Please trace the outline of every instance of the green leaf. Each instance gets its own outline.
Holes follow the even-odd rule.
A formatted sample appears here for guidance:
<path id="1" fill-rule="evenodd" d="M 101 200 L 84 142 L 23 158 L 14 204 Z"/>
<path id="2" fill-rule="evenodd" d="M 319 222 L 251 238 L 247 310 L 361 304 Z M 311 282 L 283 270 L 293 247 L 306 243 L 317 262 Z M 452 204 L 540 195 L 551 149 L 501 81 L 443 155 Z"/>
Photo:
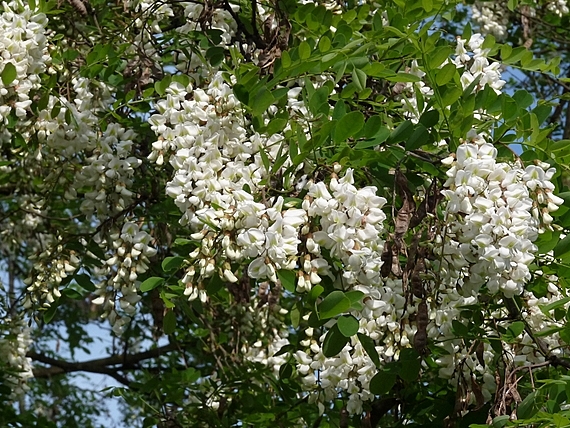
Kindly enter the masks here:
<path id="1" fill-rule="evenodd" d="M 74 300 L 78 300 L 83 299 L 84 295 L 84 293 L 82 293 L 75 289 L 71 288 L 66 288 L 62 290 L 62 294 L 69 298 Z"/>
<path id="2" fill-rule="evenodd" d="M 414 129 L 414 125 L 410 120 L 406 120 L 399 125 L 391 134 L 388 140 L 392 144 L 400 142 L 405 140 L 412 135 Z"/>
<path id="3" fill-rule="evenodd" d="M 44 312 L 43 317 L 43 322 L 47 324 L 51 322 L 51 321 L 54 317 L 57 311 L 58 307 L 59 299 L 54 302 L 52 302 L 50 307 Z"/>
<path id="4" fill-rule="evenodd" d="M 321 303 L 317 307 L 320 319 L 328 319 L 345 312 L 349 310 L 351 305 L 350 298 L 346 297 L 345 293 L 339 290 L 335 290 L 326 296 Z"/>
<path id="5" fill-rule="evenodd" d="M 433 0 L 423 0 L 421 1 L 423 9 L 427 12 L 431 12 L 433 8 Z"/>
<path id="6" fill-rule="evenodd" d="M 507 3 L 507 8 L 512 12 L 517 8 L 519 1 L 517 0 L 508 0 Z"/>
<path id="7" fill-rule="evenodd" d="M 436 83 L 438 86 L 442 86 L 452 80 L 455 75 L 457 71 L 456 67 L 453 63 L 449 63 L 436 72 Z"/>
<path id="8" fill-rule="evenodd" d="M 396 381 L 396 374 L 392 372 L 384 370 L 381 370 L 371 379 L 370 384 L 370 390 L 373 394 L 378 395 L 384 395 L 391 391 Z"/>
<path id="9" fill-rule="evenodd" d="M 245 86 L 246 85 L 240 84 L 238 83 L 233 86 L 233 90 L 236 97 L 240 102 L 246 105 L 248 105 L 249 101 L 249 92 Z"/>
<path id="10" fill-rule="evenodd" d="M 469 335 L 469 331 L 467 327 L 462 323 L 459 321 L 454 319 L 453 321 L 452 319 L 452 331 L 453 331 L 455 335 L 462 337 L 466 337 Z"/>
<path id="11" fill-rule="evenodd" d="M 554 249 L 554 257 L 556 258 L 560 258 L 570 252 L 570 235 L 569 233 L 566 237 L 559 241 L 555 248 Z"/>
<path id="12" fill-rule="evenodd" d="M 330 358 L 338 354 L 344 347 L 348 342 L 349 338 L 342 334 L 339 330 L 338 326 L 335 324 L 328 332 L 325 337 L 322 348 L 323 350 L 323 355 Z"/>
<path id="13" fill-rule="evenodd" d="M 539 408 L 536 404 L 536 397 L 537 391 L 533 391 L 518 405 L 517 412 L 517 417 L 520 419 L 525 419 L 530 418 L 538 412 Z"/>
<path id="14" fill-rule="evenodd" d="M 519 108 L 515 100 L 514 100 L 509 96 L 505 94 L 501 94 L 501 101 L 502 117 L 507 121 L 515 119 L 519 116 Z"/>
<path id="15" fill-rule="evenodd" d="M 425 112 L 420 116 L 419 122 L 427 128 L 429 128 L 434 126 L 438 124 L 439 120 L 439 114 L 438 110 L 430 110 Z"/>
<path id="16" fill-rule="evenodd" d="M 268 124 L 265 132 L 269 135 L 272 135 L 278 133 L 284 129 L 288 123 L 288 119 L 282 118 L 274 118 Z"/>
<path id="17" fill-rule="evenodd" d="M 199 245 L 199 241 L 187 239 L 185 238 L 176 238 L 173 244 L 173 247 L 180 247 L 193 244 L 194 246 Z"/>
<path id="18" fill-rule="evenodd" d="M 298 308 L 296 307 L 295 307 L 290 311 L 290 315 L 291 323 L 292 327 L 296 329 L 299 326 L 300 322 L 300 312 Z"/>
<path id="19" fill-rule="evenodd" d="M 357 133 L 363 128 L 364 124 L 364 115 L 359 111 L 354 111 L 347 114 L 340 119 L 337 123 L 334 131 L 333 140 L 336 143 L 340 143 L 345 141 L 349 138 L 353 136 Z"/>
<path id="20" fill-rule="evenodd" d="M 220 277 L 218 273 L 215 273 L 209 280 L 207 283 L 206 288 L 208 295 L 214 295 L 219 291 L 224 288 L 226 284 L 224 280 Z"/>
<path id="21" fill-rule="evenodd" d="M 146 417 L 143 422 L 143 428 L 149 428 L 157 426 L 160 422 L 160 420 L 154 417 Z"/>
<path id="22" fill-rule="evenodd" d="M 283 287 L 289 292 L 294 293 L 296 289 L 296 275 L 294 271 L 281 269 L 276 272 L 279 279 Z"/>
<path id="23" fill-rule="evenodd" d="M 459 87 L 455 86 L 451 87 L 447 87 L 445 92 L 442 97 L 442 102 L 444 106 L 450 106 L 454 104 L 461 96 L 462 95 L 462 91 Z"/>
<path id="24" fill-rule="evenodd" d="M 449 46 L 444 46 L 437 49 L 434 53 L 429 56 L 428 62 L 431 69 L 436 69 L 441 66 L 442 63 L 450 57 L 452 50 Z"/>
<path id="25" fill-rule="evenodd" d="M 359 322 L 354 316 L 350 315 L 343 315 L 337 319 L 337 324 L 340 332 L 347 337 L 351 337 L 357 333 L 359 328 Z"/>
<path id="26" fill-rule="evenodd" d="M 376 349 L 374 341 L 370 337 L 365 335 L 361 333 L 357 333 L 357 336 L 363 347 L 377 368 L 380 366 L 380 360 L 379 355 Z"/>
<path id="27" fill-rule="evenodd" d="M 385 142 L 390 135 L 390 130 L 387 128 L 381 128 L 375 137 L 363 141 L 359 141 L 355 146 L 355 149 L 363 149 L 377 146 Z"/>
<path id="28" fill-rule="evenodd" d="M 395 75 L 389 75 L 385 76 L 385 79 L 392 82 L 400 82 L 404 83 L 411 82 L 418 82 L 421 80 L 419 76 L 412 74 L 403 72 L 399 72 Z"/>
<path id="29" fill-rule="evenodd" d="M 360 69 L 355 67 L 352 72 L 352 79 L 356 86 L 358 90 L 358 91 L 362 91 L 366 86 L 367 77 L 365 72 L 364 71 Z"/>
<path id="30" fill-rule="evenodd" d="M 352 305 L 356 304 L 360 304 L 365 294 L 361 291 L 357 290 L 351 290 L 346 292 L 345 291 L 345 296 L 350 300 L 351 304 Z"/>
<path id="31" fill-rule="evenodd" d="M 290 68 L 292 63 L 290 55 L 288 51 L 283 51 L 281 54 L 281 64 L 284 69 Z"/>
<path id="32" fill-rule="evenodd" d="M 325 35 L 323 35 L 320 39 L 318 43 L 318 47 L 321 53 L 325 53 L 326 52 L 330 49 L 331 45 L 331 40 Z"/>
<path id="33" fill-rule="evenodd" d="M 95 286 L 88 275 L 84 274 L 78 274 L 74 276 L 74 278 L 78 285 L 79 285 L 88 291 L 95 291 L 96 287 Z"/>
<path id="34" fill-rule="evenodd" d="M 429 133 L 425 127 L 420 123 L 416 128 L 412 134 L 405 143 L 406 150 L 411 151 L 419 148 L 429 142 L 429 137 L 430 137 Z"/>
<path id="35" fill-rule="evenodd" d="M 384 129 L 386 129 L 384 126 L 384 121 L 381 116 L 377 115 L 373 115 L 367 119 L 365 124 L 363 133 L 366 138 L 371 138 L 373 137 Z"/>
<path id="36" fill-rule="evenodd" d="M 165 77 L 160 81 L 156 82 L 154 86 L 156 91 L 160 96 L 164 95 L 171 82 L 172 77 L 169 75 Z"/>
<path id="37" fill-rule="evenodd" d="M 260 88 L 255 97 L 252 107 L 253 114 L 257 116 L 263 114 L 267 109 L 275 100 L 273 94 L 264 87 Z"/>
<path id="38" fill-rule="evenodd" d="M 179 256 L 176 256 L 172 257 L 167 257 L 163 260 L 162 264 L 162 268 L 164 272 L 169 272 L 178 269 L 183 264 L 185 259 L 183 257 Z"/>
<path id="39" fill-rule="evenodd" d="M 300 43 L 298 50 L 299 54 L 299 58 L 302 60 L 305 60 L 311 57 L 311 48 L 309 44 L 305 41 L 304 41 Z"/>
<path id="40" fill-rule="evenodd" d="M 507 333 L 504 335 L 514 339 L 519 336 L 524 330 L 525 326 L 524 322 L 520 321 L 514 321 L 507 329 Z"/>
<path id="41" fill-rule="evenodd" d="M 11 63 L 7 62 L 6 64 L 5 62 L 4 68 L 1 74 L 1 78 L 4 85 L 4 86 L 8 86 L 9 85 L 16 79 L 17 75 L 17 71 L 15 66 Z"/>
<path id="42" fill-rule="evenodd" d="M 401 378 L 405 381 L 411 382 L 415 381 L 418 377 L 421 369 L 421 360 L 420 356 L 416 350 L 412 348 L 402 349 L 400 355 L 399 363 L 401 368 L 398 373 Z"/>
<path id="43" fill-rule="evenodd" d="M 143 292 L 147 292 L 161 285 L 165 282 L 165 279 L 160 277 L 150 277 L 141 283 L 140 287 L 140 291 Z"/>
<path id="44" fill-rule="evenodd" d="M 168 335 L 173 334 L 176 328 L 176 316 L 174 311 L 172 310 L 171 310 L 167 312 L 166 313 L 163 320 L 163 328 L 164 334 Z"/>
<path id="45" fill-rule="evenodd" d="M 554 302 L 547 304 L 549 305 L 540 306 L 541 311 L 545 314 L 545 315 L 550 316 L 549 312 L 555 309 L 559 308 L 563 306 L 570 301 L 570 297 L 566 297 L 564 298 L 555 300 Z"/>

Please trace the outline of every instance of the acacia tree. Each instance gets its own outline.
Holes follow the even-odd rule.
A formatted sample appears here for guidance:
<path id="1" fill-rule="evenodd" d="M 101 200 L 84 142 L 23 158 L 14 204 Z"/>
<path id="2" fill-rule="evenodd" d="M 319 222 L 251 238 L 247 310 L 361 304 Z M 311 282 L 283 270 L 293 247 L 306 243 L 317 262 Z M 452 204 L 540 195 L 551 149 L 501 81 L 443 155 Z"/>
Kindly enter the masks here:
<path id="1" fill-rule="evenodd" d="M 472 6 L 434 0 L 413 1 L 300 3 L 293 1 L 34 1 L 13 0 L 0 6 L 1 255 L 2 267 L 0 394 L 6 403 L 0 414 L 4 426 L 96 426 L 104 393 L 79 388 L 72 375 L 80 371 L 109 375 L 123 386 L 106 392 L 122 398 L 127 426 L 455 426 L 570 425 L 567 347 L 570 342 L 567 284 L 570 244 L 566 181 L 570 151 L 566 121 L 566 80 L 558 76 L 567 67 L 566 2 L 509 2 L 505 7 L 477 2 Z M 92 324 L 108 330 L 114 338 L 106 357 L 77 362 L 73 353 L 93 346 Z"/>

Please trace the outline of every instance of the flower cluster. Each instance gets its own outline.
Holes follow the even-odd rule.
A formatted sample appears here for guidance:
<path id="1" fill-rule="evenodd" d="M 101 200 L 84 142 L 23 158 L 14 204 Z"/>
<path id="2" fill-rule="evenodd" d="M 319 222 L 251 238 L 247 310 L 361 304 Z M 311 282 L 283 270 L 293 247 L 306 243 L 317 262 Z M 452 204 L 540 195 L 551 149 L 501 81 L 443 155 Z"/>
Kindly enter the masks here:
<path id="1" fill-rule="evenodd" d="M 13 320 L 6 317 L 3 321 L 3 328 L 9 328 L 6 332 L 6 337 L 0 337 L 0 356 L 2 363 L 4 381 L 11 389 L 10 398 L 17 399 L 28 390 L 27 380 L 33 377 L 31 359 L 26 355 L 32 342 L 30 335 L 30 330 L 26 323 L 22 320 Z"/>
<path id="2" fill-rule="evenodd" d="M 40 82 L 39 74 L 44 70 L 49 58 L 46 47 L 47 43 L 45 33 L 47 22 L 45 14 L 32 10 L 26 2 L 13 1 L 1 3 L 3 11 L 0 15 L 0 56 L 3 60 L 0 64 L 0 73 L 3 77 L 0 81 L 0 123 L 6 122 L 9 114 L 14 111 L 17 117 L 22 120 L 26 118 L 29 108 L 32 103 L 30 96 L 30 91 L 39 88 Z M 15 72 L 14 79 L 4 83 L 4 74 L 7 67 L 12 67 Z M 4 132 L 3 139 L 11 136 Z"/>
<path id="3" fill-rule="evenodd" d="M 501 88 L 505 85 L 505 81 L 501 79 L 500 62 L 490 61 L 487 56 L 491 50 L 482 48 L 485 38 L 478 33 L 471 36 L 468 42 L 460 37 L 457 37 L 456 56 L 452 61 L 458 69 L 464 69 L 460 79 L 464 90 L 478 78 L 477 89 L 481 89 L 488 85 L 496 91 L 497 95 L 501 93 Z M 465 48 L 466 44 L 469 48 L 470 52 Z"/>
<path id="4" fill-rule="evenodd" d="M 305 339 L 300 343 L 305 349 L 294 352 L 298 372 L 301 376 L 304 387 L 310 391 L 319 391 L 310 398 L 321 402 L 334 399 L 341 390 L 348 395 L 347 410 L 350 414 L 361 413 L 363 402 L 374 400 L 374 395 L 370 391 L 370 381 L 377 372 L 377 368 L 357 337 L 353 336 L 336 357 L 324 357 L 322 346 L 326 333 L 316 336 L 316 330 L 308 327 L 305 331 Z M 398 359 L 401 348 L 409 347 L 416 330 L 415 326 L 409 322 L 409 316 L 415 312 L 415 307 L 407 307 L 401 280 L 385 279 L 383 283 L 367 286 L 361 285 L 353 288 L 364 293 L 362 310 L 351 312 L 360 322 L 359 332 L 377 343 L 375 347 L 382 365 Z"/>
<path id="5" fill-rule="evenodd" d="M 103 305 L 104 317 L 108 318 L 114 332 L 118 335 L 122 334 L 130 321 L 131 317 L 136 311 L 135 305 L 140 301 L 141 297 L 138 291 L 141 282 L 137 280 L 139 275 L 145 273 L 149 267 L 149 258 L 154 256 L 158 251 L 151 246 L 152 237 L 135 223 L 125 222 L 120 232 L 114 233 L 108 237 L 115 253 L 105 261 L 107 266 L 102 273 L 107 279 L 96 285 L 94 304 Z"/>
<path id="6" fill-rule="evenodd" d="M 509 11 L 502 4 L 476 1 L 472 6 L 472 18 L 480 27 L 480 31 L 484 34 L 490 34 L 497 38 L 497 40 L 501 40 L 505 38 L 507 34 L 507 30 L 509 22 Z"/>
<path id="7" fill-rule="evenodd" d="M 103 86 L 100 91 L 94 91 L 90 86 L 90 80 L 85 78 L 79 78 L 72 81 L 75 98 L 74 103 L 70 103 L 63 97 L 49 96 L 46 107 L 38 112 L 38 116 L 34 124 L 35 131 L 39 142 L 54 150 L 58 155 L 64 158 L 71 158 L 84 151 L 89 151 L 95 149 L 97 137 L 96 130 L 98 119 L 95 113 L 102 109 L 94 99 L 100 96 L 105 100 L 110 101 L 108 89 Z"/>
<path id="8" fill-rule="evenodd" d="M 63 239 L 61 236 L 56 238 L 48 235 L 43 243 L 46 249 L 38 254 L 29 258 L 34 262 L 30 276 L 23 281 L 28 287 L 23 303 L 23 307 L 27 309 L 39 304 L 42 308 L 49 308 L 53 302 L 61 296 L 59 287 L 63 280 L 74 273 L 80 265 L 80 260 L 77 256 L 74 251 L 66 250 L 62 244 Z"/>
<path id="9" fill-rule="evenodd" d="M 342 277 L 338 278 L 343 286 L 370 285 L 381 283 L 380 272 L 382 254 L 384 247 L 383 235 L 385 215 L 382 208 L 386 202 L 384 198 L 376 195 L 377 188 L 369 185 L 360 189 L 354 186 L 353 170 L 348 169 L 343 177 L 339 179 L 334 176 L 328 186 L 323 182 L 310 183 L 308 187 L 308 197 L 303 205 L 309 217 L 319 219 L 318 227 L 307 240 L 307 248 L 309 253 L 317 257 L 317 266 L 329 267 L 322 258 L 321 247 L 327 249 L 331 258 L 342 263 Z M 301 283 L 297 288 L 302 288 Z"/>
<path id="10" fill-rule="evenodd" d="M 72 199 L 77 197 L 76 189 L 84 189 L 84 199 L 81 205 L 81 212 L 89 216 L 95 212 L 100 219 L 123 211 L 134 202 L 136 195 L 129 189 L 133 186 L 134 171 L 142 164 L 142 160 L 132 155 L 135 133 L 131 130 L 126 130 L 118 124 L 110 123 L 97 142 L 96 148 L 86 160 L 86 164 L 76 175 L 74 185 L 67 190 L 66 197 Z"/>
<path id="11" fill-rule="evenodd" d="M 552 220 L 550 212 L 556 210 L 563 201 L 552 193 L 554 187 L 550 180 L 554 173 L 554 169 L 545 170 L 540 166 L 531 165 L 524 168 L 519 164 L 513 165 L 496 161 L 497 149 L 475 133 L 471 142 L 466 142 L 458 147 L 455 159 L 449 158 L 446 162 L 452 163 L 443 194 L 447 200 L 445 228 L 442 245 L 442 263 L 436 270 L 441 269 L 442 276 L 455 280 L 454 276 L 463 277 L 463 287 L 474 294 L 485 284 L 490 293 L 496 293 L 500 290 L 508 298 L 522 293 L 524 285 L 530 278 L 529 265 L 533 262 L 536 246 L 532 243 L 537 238 L 542 223 L 549 224 Z"/>
<path id="12" fill-rule="evenodd" d="M 440 67 L 444 66 L 450 62 L 454 64 L 461 74 L 460 81 L 464 90 L 474 82 L 478 81 L 472 91 L 478 91 L 489 85 L 498 95 L 506 82 L 501 79 L 501 63 L 489 60 L 488 55 L 491 50 L 482 48 L 485 38 L 478 33 L 471 36 L 468 41 L 458 37 L 456 46 L 455 57 L 443 62 Z M 434 93 L 432 88 L 422 80 L 427 75 L 414 60 L 407 72 L 421 78 L 418 82 L 402 84 L 404 88 L 397 88 L 397 92 L 401 91 L 401 102 L 406 115 L 412 122 L 417 123 L 429 104 L 418 100 L 418 96 L 429 100 Z"/>

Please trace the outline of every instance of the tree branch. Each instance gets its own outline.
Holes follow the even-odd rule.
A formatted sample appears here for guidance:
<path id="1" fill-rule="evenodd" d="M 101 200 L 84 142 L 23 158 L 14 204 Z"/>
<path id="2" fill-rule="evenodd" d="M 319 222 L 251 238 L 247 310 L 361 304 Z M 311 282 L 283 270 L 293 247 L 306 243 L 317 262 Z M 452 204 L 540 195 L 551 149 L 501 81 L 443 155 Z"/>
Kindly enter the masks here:
<path id="1" fill-rule="evenodd" d="M 120 370 L 132 370 L 138 368 L 137 363 L 149 359 L 156 358 L 171 351 L 178 349 L 178 344 L 174 343 L 170 343 L 161 347 L 134 354 L 116 355 L 98 359 L 80 362 L 71 362 L 47 356 L 31 351 L 26 355 L 34 361 L 49 365 L 49 367 L 35 367 L 33 371 L 35 378 L 44 378 L 62 374 L 81 371 L 109 375 L 121 383 L 128 386 L 130 382 L 127 378 L 118 373 Z"/>

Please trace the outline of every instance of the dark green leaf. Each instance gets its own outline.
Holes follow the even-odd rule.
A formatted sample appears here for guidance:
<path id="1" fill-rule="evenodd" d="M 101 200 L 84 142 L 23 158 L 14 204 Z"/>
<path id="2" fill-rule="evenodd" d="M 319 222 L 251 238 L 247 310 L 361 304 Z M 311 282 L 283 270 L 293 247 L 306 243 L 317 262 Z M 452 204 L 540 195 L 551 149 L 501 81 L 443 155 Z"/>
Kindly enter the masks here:
<path id="1" fill-rule="evenodd" d="M 507 336 L 513 339 L 519 336 L 524 330 L 525 326 L 524 322 L 520 321 L 514 321 L 507 329 L 507 333 L 504 335 Z"/>
<path id="2" fill-rule="evenodd" d="M 47 324 L 49 324 L 55 315 L 57 311 L 58 307 L 58 304 L 59 300 L 56 301 L 51 303 L 51 306 L 44 312 L 43 317 L 43 322 Z"/>
<path id="3" fill-rule="evenodd" d="M 359 322 L 354 316 L 350 315 L 343 315 L 337 319 L 337 324 L 340 332 L 347 337 L 351 337 L 357 333 L 359 328 Z"/>
<path id="4" fill-rule="evenodd" d="M 330 49 L 331 45 L 331 40 L 325 35 L 324 35 L 319 39 L 318 46 L 318 47 L 321 53 L 325 53 L 326 52 Z"/>
<path id="5" fill-rule="evenodd" d="M 252 106 L 252 110 L 254 115 L 260 115 L 264 113 L 267 109 L 275 100 L 274 95 L 263 86 L 257 93 L 254 99 L 254 102 Z"/>
<path id="6" fill-rule="evenodd" d="M 283 287 L 288 291 L 292 293 L 295 292 L 296 286 L 296 275 L 294 271 L 281 269 L 277 271 L 277 275 Z"/>
<path id="7" fill-rule="evenodd" d="M 288 51 L 283 51 L 281 54 L 281 64 L 284 69 L 290 68 L 292 63 L 290 55 Z"/>
<path id="8" fill-rule="evenodd" d="M 184 258 L 180 256 L 175 256 L 173 257 L 167 257 L 163 260 L 162 264 L 162 268 L 164 272 L 169 272 L 178 269 L 184 262 Z"/>
<path id="9" fill-rule="evenodd" d="M 392 372 L 381 370 L 371 379 L 370 384 L 370 392 L 376 395 L 384 395 L 391 391 L 396 381 L 396 374 Z"/>
<path id="10" fill-rule="evenodd" d="M 389 143 L 394 144 L 405 140 L 411 136 L 414 130 L 414 125 L 410 120 L 406 120 L 399 125 L 391 134 L 388 139 Z"/>
<path id="11" fill-rule="evenodd" d="M 556 258 L 560 258 L 570 252 L 570 235 L 569 233 L 566 237 L 559 241 L 555 248 L 554 249 L 554 255 Z"/>
<path id="12" fill-rule="evenodd" d="M 174 311 L 172 310 L 171 310 L 167 312 L 166 313 L 163 320 L 163 330 L 166 335 L 171 335 L 169 334 L 175 333 L 174 332 L 176 328 L 176 316 Z"/>
<path id="13" fill-rule="evenodd" d="M 300 312 L 298 308 L 296 307 L 294 307 L 290 312 L 290 314 L 291 324 L 293 328 L 297 328 L 299 326 L 300 320 Z"/>
<path id="14" fill-rule="evenodd" d="M 88 291 L 95 291 L 95 286 L 88 275 L 84 274 L 79 274 L 74 276 L 74 278 L 78 285 L 79 285 Z"/>
<path id="15" fill-rule="evenodd" d="M 405 143 L 405 146 L 408 151 L 411 151 L 419 148 L 429 142 L 429 137 L 430 137 L 429 133 L 425 127 L 420 123 L 416 128 L 412 134 Z"/>
<path id="16" fill-rule="evenodd" d="M 392 82 L 400 82 L 404 83 L 409 82 L 419 82 L 420 78 L 416 75 L 408 73 L 402 72 L 398 72 L 397 74 L 393 75 L 386 75 L 385 79 Z"/>
<path id="17" fill-rule="evenodd" d="M 246 105 L 248 105 L 249 101 L 249 92 L 245 86 L 241 84 L 236 84 L 233 86 L 233 90 L 236 97 L 239 101 Z"/>
<path id="18" fill-rule="evenodd" d="M 339 330 L 337 325 L 335 324 L 328 332 L 325 337 L 322 348 L 323 350 L 323 355 L 326 357 L 332 357 L 337 355 L 344 347 L 348 342 L 349 338 L 343 335 Z"/>
<path id="19" fill-rule="evenodd" d="M 366 86 L 367 77 L 365 72 L 364 71 L 360 69 L 355 67 L 353 70 L 352 75 L 353 82 L 354 82 L 356 86 L 358 91 L 362 91 Z"/>
<path id="20" fill-rule="evenodd" d="M 537 391 L 533 391 L 518 405 L 517 412 L 517 418 L 522 419 L 530 418 L 536 414 L 539 409 L 535 402 L 536 398 Z"/>
<path id="21" fill-rule="evenodd" d="M 380 360 L 379 355 L 375 347 L 375 343 L 370 337 L 365 335 L 361 333 L 356 333 L 363 347 L 377 368 L 380 366 Z"/>
<path id="22" fill-rule="evenodd" d="M 345 296 L 345 293 L 339 290 L 335 290 L 325 297 L 321 303 L 317 307 L 320 319 L 327 319 L 343 313 L 349 310 L 351 305 L 349 298 Z"/>
<path id="23" fill-rule="evenodd" d="M 333 139 L 335 143 L 340 143 L 345 141 L 349 138 L 353 136 L 363 128 L 364 124 L 364 115 L 359 111 L 354 111 L 347 114 L 340 119 L 337 123 L 335 128 L 334 133 Z"/>
<path id="24" fill-rule="evenodd" d="M 444 46 L 436 49 L 434 53 L 429 56 L 429 68 L 436 69 L 451 56 L 452 50 L 449 46 Z"/>
<path id="25" fill-rule="evenodd" d="M 419 119 L 419 123 L 423 125 L 427 128 L 429 128 L 435 126 L 439 121 L 439 112 L 436 110 L 430 110 L 428 111 L 423 113 Z"/>

